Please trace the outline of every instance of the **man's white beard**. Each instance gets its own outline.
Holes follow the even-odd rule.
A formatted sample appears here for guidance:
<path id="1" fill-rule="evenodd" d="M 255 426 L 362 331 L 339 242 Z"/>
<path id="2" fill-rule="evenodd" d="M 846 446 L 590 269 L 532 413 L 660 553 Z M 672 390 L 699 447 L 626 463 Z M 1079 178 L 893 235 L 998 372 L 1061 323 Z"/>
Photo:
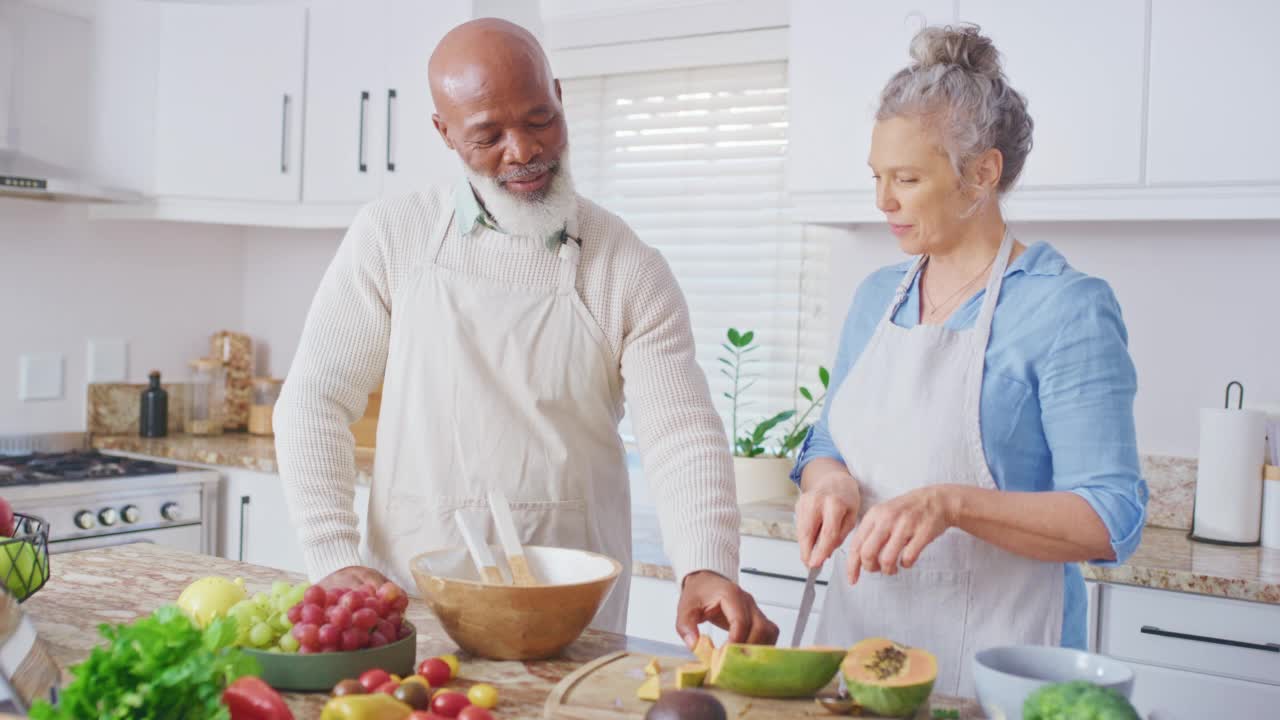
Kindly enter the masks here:
<path id="1" fill-rule="evenodd" d="M 550 237 L 564 229 L 570 217 L 577 211 L 576 193 L 569 168 L 569 157 L 566 149 L 555 164 L 549 184 L 539 193 L 526 196 L 510 191 L 501 185 L 499 179 L 477 173 L 464 163 L 464 171 L 483 206 L 503 232 L 520 237 L 543 238 Z M 546 165 L 526 168 L 526 173 L 536 175 L 546 169 Z M 515 178 L 502 176 L 503 181 Z"/>

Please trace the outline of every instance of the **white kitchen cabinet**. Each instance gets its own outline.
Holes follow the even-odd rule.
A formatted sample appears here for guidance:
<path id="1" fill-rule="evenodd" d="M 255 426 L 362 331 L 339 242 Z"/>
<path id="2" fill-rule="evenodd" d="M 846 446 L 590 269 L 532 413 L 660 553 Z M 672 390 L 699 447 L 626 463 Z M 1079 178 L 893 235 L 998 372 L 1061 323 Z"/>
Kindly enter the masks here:
<path id="1" fill-rule="evenodd" d="M 382 0 L 357 4 L 344 0 L 315 0 L 311 5 L 308 36 L 306 161 L 303 197 L 307 203 L 356 203 L 415 190 L 456 177 L 459 161 L 438 136 L 431 119 L 434 109 L 427 77 L 428 60 L 437 43 L 449 29 L 473 17 L 472 0 L 437 0 L 428 4 L 414 0 Z M 364 49 L 358 54 L 349 52 L 354 42 Z"/>
<path id="2" fill-rule="evenodd" d="M 1270 717 L 1280 702 L 1280 630 L 1280 606 L 1137 587 L 1103 584 L 1098 587 L 1098 652 L 1120 659 L 1135 670 L 1134 704 L 1143 716 L 1162 720 L 1211 717 L 1236 718 Z"/>
<path id="3" fill-rule="evenodd" d="M 1025 95 L 1034 124 L 1033 147 L 1020 181 L 1020 187 L 1109 186 L 1136 186 L 1141 182 L 1146 10 L 1145 0 L 1084 0 L 1072 3 L 1036 2 L 1011 3 L 998 0 L 957 0 L 958 20 L 978 24 L 999 50 L 1012 87 Z M 1082 50 L 1080 39 L 1088 37 L 1088 50 Z"/>
<path id="4" fill-rule="evenodd" d="M 307 570 L 297 530 L 291 519 L 282 481 L 280 475 L 233 469 L 222 469 L 224 477 L 219 506 L 219 555 L 225 558 L 305 574 Z M 368 487 L 357 484 L 354 504 L 359 520 L 359 528 L 362 539 L 366 534 Z"/>
<path id="5" fill-rule="evenodd" d="M 1280 87 L 1275 76 L 1280 63 L 1280 45 L 1274 41 L 1274 28 L 1280 25 L 1280 4 L 1263 0 L 1227 0 L 1210 4 L 1179 0 L 1151 0 L 1149 133 L 1147 167 L 1152 184 L 1280 183 L 1280 133 L 1276 133 L 1276 118 L 1280 113 Z"/>
<path id="6" fill-rule="evenodd" d="M 168 3 L 162 5 L 156 86 L 155 192 L 160 195 L 233 200 L 296 202 L 300 197 L 305 24 L 305 8 L 295 4 L 242 5 L 211 5 Z"/>
<path id="7" fill-rule="evenodd" d="M 679 599 L 679 591 L 676 582 L 636 576 L 632 578 L 626 634 L 635 637 L 682 646 L 683 642 L 676 630 L 677 607 Z M 767 604 L 753 592 L 761 611 L 779 627 L 778 645 L 788 646 L 798 618 L 797 608 Z M 823 588 L 818 588 L 818 600 L 806 626 L 801 646 L 814 644 L 814 635 L 821 609 L 820 604 Z M 710 623 L 703 623 L 700 627 L 701 632 L 710 636 L 718 647 L 727 642 L 728 632 Z M 751 578 L 743 576 L 743 587 L 751 592 Z M 799 600 L 799 589 L 794 597 Z"/>
<path id="8" fill-rule="evenodd" d="M 871 134 L 880 91 L 894 73 L 911 62 L 907 48 L 912 37 L 924 25 L 952 22 L 954 9 L 952 0 L 919 0 L 909 3 L 849 2 L 844 0 L 809 0 L 792 4 L 789 70 L 789 129 L 787 183 L 790 192 L 839 193 L 845 191 L 875 191 L 867 161 Z"/>

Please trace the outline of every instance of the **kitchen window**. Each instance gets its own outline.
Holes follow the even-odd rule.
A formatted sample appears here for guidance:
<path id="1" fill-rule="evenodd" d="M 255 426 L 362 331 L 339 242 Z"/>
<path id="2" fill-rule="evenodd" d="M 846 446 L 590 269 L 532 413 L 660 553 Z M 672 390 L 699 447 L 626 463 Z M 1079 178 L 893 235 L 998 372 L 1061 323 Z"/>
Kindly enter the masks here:
<path id="1" fill-rule="evenodd" d="M 826 363 L 826 242 L 788 219 L 784 172 L 788 137 L 788 94 L 786 62 L 774 62 L 568 79 L 562 83 L 575 179 L 580 192 L 626 220 L 643 241 L 660 250 L 669 263 L 688 301 L 699 362 L 710 382 L 712 394 L 728 429 L 730 425 L 729 381 L 721 372 L 722 343 L 729 327 L 754 331 L 759 349 L 752 354 L 757 382 L 744 394 L 745 407 L 740 405 L 739 424 L 744 427 L 768 415 L 796 407 L 798 383 L 818 388 L 817 366 Z M 622 435 L 631 439 L 629 422 L 623 420 Z"/>

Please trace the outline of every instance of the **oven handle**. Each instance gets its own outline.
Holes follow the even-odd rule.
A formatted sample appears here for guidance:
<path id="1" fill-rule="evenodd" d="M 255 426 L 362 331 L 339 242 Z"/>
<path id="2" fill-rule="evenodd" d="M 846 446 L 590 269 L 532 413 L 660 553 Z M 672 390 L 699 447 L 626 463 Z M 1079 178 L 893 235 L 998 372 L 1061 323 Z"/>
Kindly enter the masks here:
<path id="1" fill-rule="evenodd" d="M 245 558 L 246 526 L 247 509 L 250 502 L 250 496 L 242 495 L 240 499 L 239 518 L 239 539 L 238 560 L 243 563 Z"/>
<path id="2" fill-rule="evenodd" d="M 147 538 L 133 537 L 126 535 L 123 539 L 119 539 L 100 543 L 96 543 L 90 548 L 64 549 L 60 547 L 55 543 L 50 543 L 49 554 L 59 554 L 65 552 L 74 552 L 78 550 L 91 549 L 97 549 L 121 546 L 132 544 L 156 544 L 153 539 Z"/>

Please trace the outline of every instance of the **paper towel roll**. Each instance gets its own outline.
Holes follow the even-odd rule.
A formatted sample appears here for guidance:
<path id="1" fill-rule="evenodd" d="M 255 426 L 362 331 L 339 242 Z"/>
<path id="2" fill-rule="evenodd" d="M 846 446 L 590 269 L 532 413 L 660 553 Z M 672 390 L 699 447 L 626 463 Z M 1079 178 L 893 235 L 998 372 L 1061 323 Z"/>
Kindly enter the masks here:
<path id="1" fill-rule="evenodd" d="M 1259 411 L 1235 409 L 1202 409 L 1200 415 L 1200 444 L 1193 528 L 1195 536 L 1202 539 L 1239 543 L 1255 543 L 1259 542 L 1266 425 L 1266 415 Z"/>

